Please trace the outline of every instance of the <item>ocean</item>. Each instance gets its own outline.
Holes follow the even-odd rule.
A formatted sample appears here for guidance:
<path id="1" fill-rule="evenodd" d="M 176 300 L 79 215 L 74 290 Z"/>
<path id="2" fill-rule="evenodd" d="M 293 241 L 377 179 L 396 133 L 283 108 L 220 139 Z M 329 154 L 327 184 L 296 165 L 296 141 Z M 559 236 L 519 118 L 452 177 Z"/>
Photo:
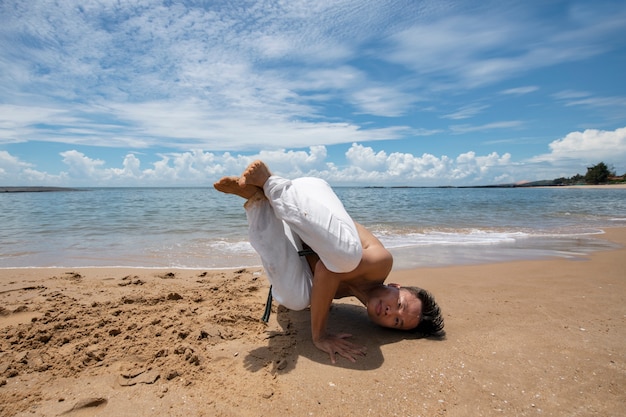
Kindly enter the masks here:
<path id="1" fill-rule="evenodd" d="M 0 268 L 29 267 L 123 267 L 214 269 L 260 266 L 260 260 L 247 241 L 247 226 L 241 198 L 220 193 L 211 187 L 203 188 L 87 188 L 76 191 L 0 193 Z M 370 229 L 394 255 L 394 269 L 485 263 L 551 257 L 582 259 L 591 252 L 616 247 L 599 237 L 607 227 L 626 226 L 626 189 L 584 188 L 392 188 L 334 187 L 336 192 L 353 218 Z"/>

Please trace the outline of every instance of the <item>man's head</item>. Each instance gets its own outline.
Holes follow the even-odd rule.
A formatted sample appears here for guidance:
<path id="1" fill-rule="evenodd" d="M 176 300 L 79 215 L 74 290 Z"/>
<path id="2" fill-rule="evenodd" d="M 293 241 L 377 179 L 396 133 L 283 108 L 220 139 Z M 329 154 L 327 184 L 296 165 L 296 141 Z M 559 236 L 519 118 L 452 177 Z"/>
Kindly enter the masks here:
<path id="1" fill-rule="evenodd" d="M 445 338 L 444 321 L 440 307 L 436 302 L 433 295 L 425 289 L 410 286 L 402 288 L 421 301 L 422 307 L 420 321 L 418 325 L 410 331 L 423 334 L 426 336 L 431 336 L 439 338 Z"/>
<path id="2" fill-rule="evenodd" d="M 384 327 L 394 328 L 416 332 L 435 337 L 445 337 L 443 318 L 439 307 L 430 293 L 423 289 L 415 287 L 402 287 L 397 284 L 387 284 L 372 291 L 366 307 L 369 318 L 374 322 Z"/>

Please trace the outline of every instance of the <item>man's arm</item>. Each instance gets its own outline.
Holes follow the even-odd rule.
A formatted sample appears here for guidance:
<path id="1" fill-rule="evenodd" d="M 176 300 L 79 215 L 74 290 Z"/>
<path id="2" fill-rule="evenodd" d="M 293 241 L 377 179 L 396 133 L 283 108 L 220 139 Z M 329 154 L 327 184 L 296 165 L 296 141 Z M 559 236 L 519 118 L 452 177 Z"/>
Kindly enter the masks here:
<path id="1" fill-rule="evenodd" d="M 364 355 L 365 349 L 345 340 L 351 334 L 343 334 L 333 335 L 326 332 L 329 309 L 341 283 L 358 281 L 360 285 L 383 283 L 391 269 L 393 261 L 391 254 L 385 249 L 381 242 L 362 226 L 357 223 L 357 228 L 363 247 L 363 253 L 361 261 L 355 270 L 347 273 L 335 273 L 328 270 L 321 261 L 317 262 L 314 269 L 311 297 L 311 328 L 313 341 L 316 346 L 330 355 L 331 360 L 334 364 L 336 353 L 354 362 L 357 355 Z"/>
<path id="2" fill-rule="evenodd" d="M 361 356 L 365 354 L 365 349 L 345 340 L 352 335 L 345 333 L 335 335 L 326 333 L 326 329 L 330 306 L 341 281 L 341 274 L 333 273 L 326 268 L 321 261 L 318 261 L 314 271 L 311 295 L 311 329 L 313 342 L 317 348 L 329 354 L 332 363 L 336 363 L 336 353 L 353 362 L 356 362 L 355 356 Z"/>

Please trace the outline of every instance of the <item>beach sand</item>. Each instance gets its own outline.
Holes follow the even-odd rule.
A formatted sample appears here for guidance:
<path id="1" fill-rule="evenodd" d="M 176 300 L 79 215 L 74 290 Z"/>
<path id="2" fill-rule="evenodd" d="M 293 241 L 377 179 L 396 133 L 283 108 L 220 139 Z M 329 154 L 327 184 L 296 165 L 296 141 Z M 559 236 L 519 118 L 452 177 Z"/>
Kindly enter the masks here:
<path id="1" fill-rule="evenodd" d="M 405 333 L 379 328 L 369 322 L 355 299 L 337 301 L 331 311 L 330 330 L 352 332 L 354 342 L 368 346 L 368 354 L 354 364 L 342 359 L 335 365 L 310 343 L 308 311 L 292 312 L 274 306 L 269 324 L 260 323 L 268 287 L 261 268 L 225 271 L 126 269 L 21 269 L 0 271 L 0 415 L 5 416 L 496 416 L 626 416 L 626 249 L 622 248 L 575 259 L 556 259 L 423 269 L 393 272 L 389 281 L 431 289 L 445 313 L 447 340 L 417 339 Z M 626 246 L 626 229 L 609 229 L 604 237 Z"/>
<path id="2" fill-rule="evenodd" d="M 572 189 L 601 189 L 605 190 L 610 189 L 626 189 L 626 183 L 613 183 L 615 184 L 592 185 L 570 185 L 562 186 L 536 187 L 539 188 L 551 188 Z"/>

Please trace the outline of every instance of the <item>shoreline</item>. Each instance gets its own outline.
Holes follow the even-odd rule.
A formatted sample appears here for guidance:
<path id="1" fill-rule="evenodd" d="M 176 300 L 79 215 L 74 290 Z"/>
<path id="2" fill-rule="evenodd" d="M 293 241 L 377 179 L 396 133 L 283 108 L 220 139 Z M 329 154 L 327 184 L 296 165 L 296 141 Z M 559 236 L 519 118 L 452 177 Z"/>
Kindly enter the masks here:
<path id="1" fill-rule="evenodd" d="M 480 234 L 472 240 L 472 234 L 460 235 L 461 239 L 455 243 L 441 244 L 434 240 L 432 244 L 423 243 L 414 245 L 398 246 L 384 242 L 394 257 L 394 271 L 419 268 L 477 265 L 525 260 L 540 260 L 554 257 L 561 258 L 575 258 L 599 251 L 612 249 L 613 244 L 603 237 L 607 230 L 621 227 L 614 225 L 567 233 L 545 234 L 535 234 L 515 232 L 503 233 L 494 230 L 492 241 L 486 241 L 484 234 Z M 5 265 L 0 265 L 0 271 L 18 269 L 107 269 L 132 269 L 161 270 L 165 269 L 218 272 L 244 268 L 261 268 L 262 264 L 256 253 L 239 253 L 239 265 L 229 265 L 218 255 L 209 252 L 195 255 L 186 259 L 189 265 L 184 265 L 178 260 L 172 265 L 113 264 L 115 258 L 104 258 L 92 264 L 56 265 L 52 264 L 34 265 L 25 265 L 9 264 L 10 256 Z M 86 259 L 96 259 L 92 256 L 82 255 Z M 131 259 L 132 255 L 128 254 L 122 259 Z M 76 255 L 67 259 L 81 259 Z M 40 259 L 35 252 L 32 257 Z M 451 239 L 446 235 L 443 239 Z M 624 219 L 619 220 L 624 224 Z"/>
<path id="2" fill-rule="evenodd" d="M 77 188 L 63 187 L 41 186 L 0 186 L 0 193 L 17 193 L 40 192 L 49 192 L 72 191 L 81 191 Z"/>
<path id="3" fill-rule="evenodd" d="M 515 188 L 541 188 L 564 189 L 626 189 L 626 183 L 621 183 L 617 184 L 612 184 L 590 185 L 559 185 L 549 186 L 527 187 L 519 186 Z"/>
<path id="4" fill-rule="evenodd" d="M 524 185 L 524 182 L 519 184 L 500 184 L 484 185 L 462 186 L 408 186 L 404 185 L 382 186 L 370 186 L 364 185 L 355 188 L 448 188 L 555 188 L 570 189 L 575 188 L 582 189 L 586 188 L 593 189 L 626 189 L 626 183 L 602 184 L 559 185 Z M 16 193 L 39 192 L 76 191 L 83 191 L 94 187 L 80 187 L 46 186 L 0 186 L 0 193 Z M 182 187 L 177 188 L 184 188 L 211 189 L 211 186 Z M 120 187 L 123 188 L 173 188 L 171 187 L 146 187 L 139 186 L 135 187 Z M 121 188 L 112 186 L 113 187 L 96 187 L 94 188 Z M 345 186 L 336 186 L 339 187 L 347 187 Z"/>
<path id="5" fill-rule="evenodd" d="M 607 228 L 601 237 L 621 246 L 572 259 L 555 258 L 474 265 L 422 268 L 391 272 L 389 282 L 422 286 L 433 293 L 443 310 L 448 338 L 443 341 L 416 339 L 412 335 L 380 328 L 369 323 L 359 302 L 349 297 L 333 304 L 328 330 L 352 333 L 352 342 L 368 346 L 368 355 L 353 364 L 341 359 L 334 367 L 310 342 L 308 312 L 285 311 L 274 304 L 269 324 L 260 323 L 268 287 L 261 267 L 216 271 L 128 268 L 0 269 L 0 414 L 15 416 L 83 415 L 144 417 L 155 413 L 179 416 L 335 415 L 338 408 L 345 415 L 447 415 L 622 415 L 626 405 L 626 346 L 623 342 L 626 328 L 626 228 Z"/>

